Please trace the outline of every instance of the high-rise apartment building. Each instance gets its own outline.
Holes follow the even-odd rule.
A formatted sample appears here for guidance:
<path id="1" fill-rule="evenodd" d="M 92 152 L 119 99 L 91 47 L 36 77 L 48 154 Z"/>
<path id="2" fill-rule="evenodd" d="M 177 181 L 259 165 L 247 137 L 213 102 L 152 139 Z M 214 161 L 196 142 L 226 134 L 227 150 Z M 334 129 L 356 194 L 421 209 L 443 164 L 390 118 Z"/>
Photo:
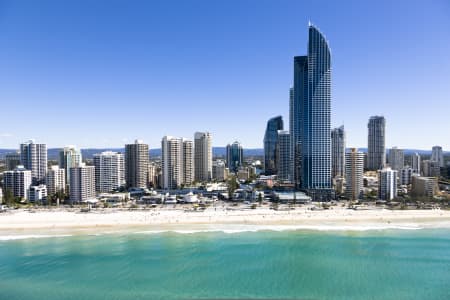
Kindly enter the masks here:
<path id="1" fill-rule="evenodd" d="M 440 177 L 440 168 L 439 163 L 438 161 L 430 160 L 426 160 L 422 161 L 422 172 L 423 176 L 428 177 Z"/>
<path id="2" fill-rule="evenodd" d="M 399 177 L 400 185 L 407 185 L 411 184 L 411 179 L 413 175 L 413 174 L 417 174 L 414 169 L 408 166 L 401 169 L 400 169 L 399 173 Z"/>
<path id="3" fill-rule="evenodd" d="M 369 119 L 368 128 L 368 141 L 367 164 L 367 169 L 372 170 L 379 170 L 384 168 L 386 164 L 386 159 L 385 136 L 385 130 L 386 122 L 384 116 L 373 116 Z"/>
<path id="4" fill-rule="evenodd" d="M 277 154 L 278 130 L 284 130 L 283 120 L 281 116 L 277 116 L 272 118 L 268 120 L 264 138 L 264 165 L 265 175 L 273 175 L 277 173 Z M 231 167 L 229 163 L 227 167 L 235 173 L 240 166 L 233 166 Z"/>
<path id="5" fill-rule="evenodd" d="M 183 175 L 183 139 L 171 136 L 164 136 L 162 140 L 161 151 L 162 149 L 162 187 L 165 189 L 176 189 L 180 187 L 183 183 L 184 176 Z"/>
<path id="6" fill-rule="evenodd" d="M 379 199 L 384 200 L 392 200 L 397 197 L 397 175 L 398 171 L 394 170 L 393 170 L 389 167 L 387 167 L 383 169 L 378 171 L 378 195 Z"/>
<path id="7" fill-rule="evenodd" d="M 11 152 L 13 153 L 9 153 L 5 154 L 5 166 L 7 171 L 11 171 L 15 169 L 17 166 L 21 164 L 21 159 L 20 152 Z"/>
<path id="8" fill-rule="evenodd" d="M 436 161 L 441 168 L 444 167 L 444 163 L 443 150 L 441 146 L 433 146 L 432 148 L 432 152 L 431 159 L 432 161 Z"/>
<path id="9" fill-rule="evenodd" d="M 4 190 L 10 190 L 14 196 L 23 199 L 28 199 L 28 191 L 31 186 L 32 182 L 32 171 L 26 169 L 23 165 L 18 165 L 15 170 L 11 171 L 6 171 L 3 173 L 4 179 Z"/>
<path id="10" fill-rule="evenodd" d="M 300 187 L 305 190 L 316 200 L 329 200 L 332 194 L 331 163 L 331 127 L 330 123 L 331 113 L 331 53 L 326 39 L 316 27 L 310 24 L 309 29 L 308 52 L 307 56 L 298 56 L 294 58 L 294 90 L 291 116 L 293 116 L 292 145 L 294 160 L 294 174 L 300 174 L 295 177 L 296 184 L 300 183 Z M 296 159 L 301 158 L 301 162 Z"/>
<path id="11" fill-rule="evenodd" d="M 331 131 L 331 141 L 332 173 L 332 177 L 334 178 L 337 176 L 344 177 L 345 173 L 345 150 L 346 146 L 345 133 L 344 126 L 339 126 L 341 127 L 335 128 Z"/>
<path id="12" fill-rule="evenodd" d="M 411 162 L 412 168 L 416 174 L 421 174 L 421 159 L 420 155 L 416 152 L 411 157 Z"/>
<path id="13" fill-rule="evenodd" d="M 60 150 L 59 155 L 59 168 L 65 170 L 65 181 L 68 186 L 70 183 L 70 169 L 73 167 L 77 167 L 81 166 L 82 162 L 82 156 L 81 152 L 77 147 L 73 145 L 69 145 Z"/>
<path id="14" fill-rule="evenodd" d="M 433 177 L 426 177 L 418 176 L 414 175 L 416 176 L 412 176 L 412 180 L 411 195 L 414 198 L 431 198 L 436 195 L 439 191 L 438 182 L 437 178 Z"/>
<path id="15" fill-rule="evenodd" d="M 47 189 L 48 195 L 54 195 L 59 192 L 60 192 L 64 193 L 66 188 L 65 174 L 65 170 L 63 169 L 58 166 L 53 166 L 48 170 L 46 179 Z"/>
<path id="16" fill-rule="evenodd" d="M 45 183 L 45 178 L 47 170 L 47 148 L 46 144 L 38 144 L 33 140 L 29 140 L 29 141 L 21 144 L 20 147 L 21 163 L 26 169 L 31 171 L 32 176 L 32 180 L 34 184 Z"/>
<path id="17" fill-rule="evenodd" d="M 278 180 L 285 181 L 291 181 L 291 156 L 290 139 L 290 135 L 289 131 L 282 130 L 278 130 L 277 135 L 278 133 L 277 152 L 276 150 L 277 156 L 277 174 Z"/>
<path id="18" fill-rule="evenodd" d="M 95 154 L 93 158 L 95 169 L 95 176 L 96 190 L 97 192 L 106 193 L 111 192 L 117 190 L 121 187 L 125 187 L 125 174 L 124 157 L 122 153 L 119 153 L 110 151 L 106 151 L 99 154 Z"/>
<path id="19" fill-rule="evenodd" d="M 345 195 L 348 199 L 353 200 L 361 199 L 363 195 L 363 183 L 364 161 L 364 154 L 357 149 L 353 147 L 350 151 L 345 154 L 346 158 L 345 159 L 346 166 L 345 167 L 346 189 Z"/>
<path id="20" fill-rule="evenodd" d="M 213 161 L 213 179 L 219 182 L 226 180 L 228 177 L 228 169 L 226 166 L 225 162 L 221 160 L 217 160 Z"/>
<path id="21" fill-rule="evenodd" d="M 404 151 L 401 149 L 396 148 L 398 147 L 394 147 L 390 149 L 389 150 L 388 157 L 388 161 L 389 165 L 393 170 L 397 170 L 397 171 L 401 170 L 404 166 Z"/>
<path id="22" fill-rule="evenodd" d="M 148 144 L 144 144 L 142 140 L 136 140 L 134 144 L 129 144 L 125 145 L 125 176 L 126 184 L 127 188 L 135 187 L 136 188 L 145 188 L 147 187 L 149 156 L 149 148 Z"/>
<path id="23" fill-rule="evenodd" d="M 195 178 L 194 173 L 194 144 L 192 140 L 184 139 L 182 139 L 182 143 L 183 147 L 182 151 L 183 173 L 183 184 L 186 185 L 190 185 L 194 182 Z"/>
<path id="24" fill-rule="evenodd" d="M 196 132 L 194 136 L 194 170 L 195 180 L 199 182 L 203 182 L 210 181 L 212 177 L 212 135 L 208 132 Z"/>
<path id="25" fill-rule="evenodd" d="M 235 141 L 235 142 L 226 146 L 226 160 L 228 169 L 232 172 L 236 172 L 240 169 L 239 168 L 243 166 L 243 148 L 241 144 L 239 142 Z M 266 142 L 265 145 L 266 147 Z"/>
<path id="26" fill-rule="evenodd" d="M 95 166 L 86 166 L 83 164 L 77 167 L 72 167 L 70 170 L 70 201 L 76 203 L 85 202 L 83 201 L 94 199 L 95 197 Z"/>

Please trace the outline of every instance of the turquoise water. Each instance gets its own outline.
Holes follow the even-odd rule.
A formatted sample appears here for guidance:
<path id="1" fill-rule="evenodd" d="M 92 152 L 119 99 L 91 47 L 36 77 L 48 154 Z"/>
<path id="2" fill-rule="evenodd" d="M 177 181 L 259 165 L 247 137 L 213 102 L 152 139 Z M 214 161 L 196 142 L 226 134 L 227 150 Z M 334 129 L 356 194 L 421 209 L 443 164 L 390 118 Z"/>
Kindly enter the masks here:
<path id="1" fill-rule="evenodd" d="M 117 234 L 97 236 L 81 236 L 0 241 L 0 299 L 47 299 L 240 299 L 450 299 L 450 230 L 389 230 L 384 231 L 350 232 L 332 232 L 296 231 L 273 232 L 269 231 L 228 234 L 217 232 L 186 234 L 169 233 L 149 234 Z"/>

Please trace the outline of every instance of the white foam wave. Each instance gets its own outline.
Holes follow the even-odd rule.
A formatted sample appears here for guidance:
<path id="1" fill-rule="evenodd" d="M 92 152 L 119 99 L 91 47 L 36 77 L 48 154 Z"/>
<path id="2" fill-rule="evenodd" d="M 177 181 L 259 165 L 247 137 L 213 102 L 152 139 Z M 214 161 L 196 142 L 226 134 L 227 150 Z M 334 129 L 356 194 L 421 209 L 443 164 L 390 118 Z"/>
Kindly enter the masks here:
<path id="1" fill-rule="evenodd" d="M 49 238 L 64 237 L 69 237 L 73 235 L 3 235 L 5 236 L 0 236 L 0 241 L 16 240 L 27 239 Z"/>

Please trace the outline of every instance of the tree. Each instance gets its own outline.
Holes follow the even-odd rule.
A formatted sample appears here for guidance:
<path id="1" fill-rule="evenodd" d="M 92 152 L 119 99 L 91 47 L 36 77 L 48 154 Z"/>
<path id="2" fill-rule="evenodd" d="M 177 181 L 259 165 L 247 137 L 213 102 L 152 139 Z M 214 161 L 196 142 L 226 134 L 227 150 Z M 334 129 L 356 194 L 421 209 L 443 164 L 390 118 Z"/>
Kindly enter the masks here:
<path id="1" fill-rule="evenodd" d="M 263 205 L 262 204 L 262 195 L 260 191 L 258 197 L 259 206 Z"/>
<path id="2" fill-rule="evenodd" d="M 15 203 L 15 198 L 12 191 L 10 189 L 6 189 L 4 193 L 3 199 L 4 197 L 4 202 L 9 206 L 13 206 Z"/>
<path id="3" fill-rule="evenodd" d="M 233 174 L 229 179 L 227 183 L 228 185 L 228 191 L 229 199 L 232 199 L 234 191 L 237 189 L 238 185 L 237 180 L 236 182 L 236 178 Z"/>

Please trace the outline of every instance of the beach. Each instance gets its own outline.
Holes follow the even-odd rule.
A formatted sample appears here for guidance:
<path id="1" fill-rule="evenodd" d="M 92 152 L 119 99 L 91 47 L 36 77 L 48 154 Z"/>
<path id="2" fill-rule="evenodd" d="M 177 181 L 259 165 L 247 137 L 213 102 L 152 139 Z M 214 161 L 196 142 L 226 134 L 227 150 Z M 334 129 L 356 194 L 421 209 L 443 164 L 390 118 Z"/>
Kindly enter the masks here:
<path id="1" fill-rule="evenodd" d="M 100 232 L 115 229 L 125 229 L 129 227 L 140 227 L 157 231 L 172 230 L 176 231 L 205 230 L 217 231 L 236 230 L 290 230 L 300 229 L 323 230 L 363 230 L 392 228 L 409 229 L 432 228 L 450 228 L 450 211 L 437 209 L 433 210 L 398 210 L 378 209 L 356 210 L 334 205 L 331 209 L 315 210 L 310 206 L 300 206 L 293 209 L 287 207 L 283 209 L 275 210 L 265 206 L 254 209 L 244 207 L 221 206 L 209 207 L 204 210 L 194 210 L 181 207 L 163 207 L 133 210 L 119 209 L 93 209 L 88 212 L 83 212 L 79 209 L 56 208 L 50 209 L 26 209 L 10 210 L 0 214 L 0 229 L 2 233 L 19 231 L 23 233 L 38 230 L 42 233 L 58 230 L 67 232 L 73 230 Z"/>

